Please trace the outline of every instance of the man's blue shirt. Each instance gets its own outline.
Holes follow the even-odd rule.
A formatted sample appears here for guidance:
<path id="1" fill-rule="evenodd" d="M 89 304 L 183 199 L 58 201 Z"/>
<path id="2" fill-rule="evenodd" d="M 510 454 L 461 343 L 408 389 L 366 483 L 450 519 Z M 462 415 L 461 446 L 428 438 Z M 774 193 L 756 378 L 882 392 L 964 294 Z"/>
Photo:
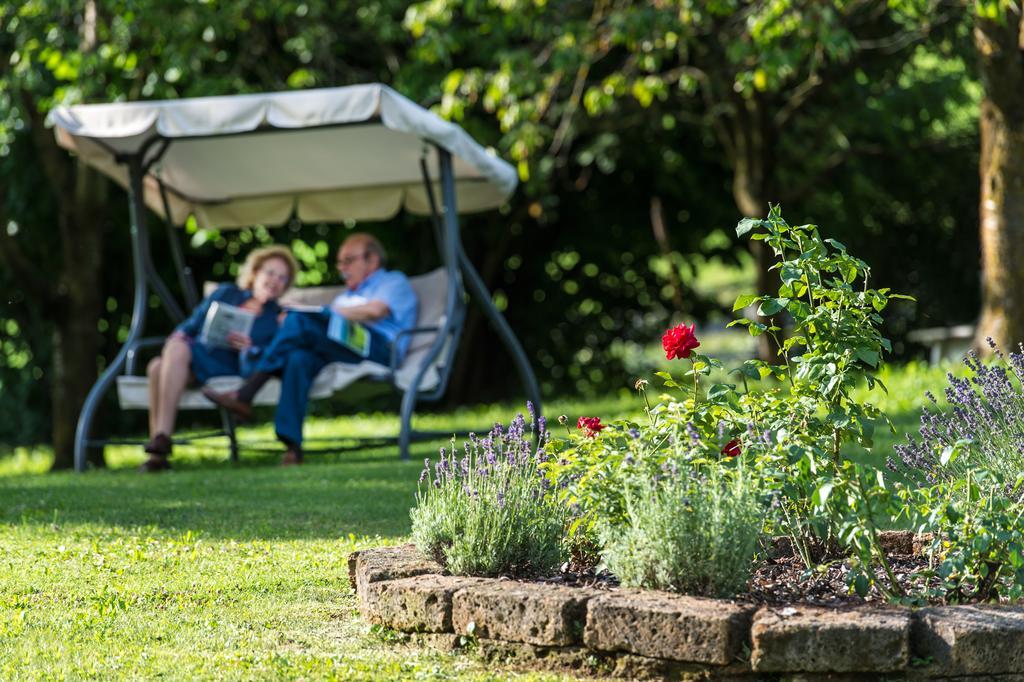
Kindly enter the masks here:
<path id="1" fill-rule="evenodd" d="M 407 277 L 402 272 L 386 270 L 382 268 L 372 273 L 353 290 L 347 288 L 333 300 L 332 307 L 345 307 L 364 304 L 374 300 L 380 300 L 386 303 L 389 309 L 389 315 L 378 320 L 363 323 L 366 327 L 379 333 L 393 343 L 401 331 L 414 327 L 417 321 L 418 309 L 417 297 Z M 410 340 L 408 336 L 404 336 L 399 343 L 399 357 L 404 355 Z"/>

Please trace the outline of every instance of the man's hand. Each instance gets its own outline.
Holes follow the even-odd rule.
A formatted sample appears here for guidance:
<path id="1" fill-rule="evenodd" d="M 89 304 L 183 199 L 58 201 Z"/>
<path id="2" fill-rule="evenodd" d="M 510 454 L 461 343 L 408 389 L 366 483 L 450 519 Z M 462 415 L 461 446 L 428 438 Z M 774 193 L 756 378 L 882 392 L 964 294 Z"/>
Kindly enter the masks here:
<path id="1" fill-rule="evenodd" d="M 227 337 L 227 340 L 231 347 L 239 352 L 243 352 L 253 345 L 251 338 L 247 335 L 235 332 L 230 332 Z"/>
<path id="2" fill-rule="evenodd" d="M 383 300 L 371 300 L 364 304 L 344 307 L 338 306 L 334 306 L 332 310 L 347 319 L 356 322 L 369 322 L 381 319 L 390 315 L 390 307 Z"/>

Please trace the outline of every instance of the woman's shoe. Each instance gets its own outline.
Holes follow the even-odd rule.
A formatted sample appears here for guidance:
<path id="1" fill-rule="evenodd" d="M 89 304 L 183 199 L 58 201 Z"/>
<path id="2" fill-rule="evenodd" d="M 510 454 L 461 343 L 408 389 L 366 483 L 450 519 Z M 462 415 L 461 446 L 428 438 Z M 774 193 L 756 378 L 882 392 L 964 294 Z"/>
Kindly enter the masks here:
<path id="1" fill-rule="evenodd" d="M 167 457 L 157 454 L 152 454 L 138 469 L 140 473 L 155 473 L 172 469 Z"/>
<path id="2" fill-rule="evenodd" d="M 173 444 L 171 438 L 166 433 L 156 433 L 144 446 L 144 451 L 149 454 L 163 457 L 165 460 L 172 452 Z"/>

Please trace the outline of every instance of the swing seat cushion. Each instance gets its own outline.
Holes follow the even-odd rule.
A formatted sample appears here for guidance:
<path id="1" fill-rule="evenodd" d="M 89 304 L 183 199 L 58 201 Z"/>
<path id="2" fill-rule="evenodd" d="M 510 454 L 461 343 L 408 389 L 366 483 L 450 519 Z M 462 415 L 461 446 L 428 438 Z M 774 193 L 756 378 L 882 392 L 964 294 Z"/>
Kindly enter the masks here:
<path id="1" fill-rule="evenodd" d="M 310 395 L 312 399 L 326 398 L 361 379 L 392 382 L 399 391 L 404 392 L 410 389 L 417 373 L 425 361 L 439 331 L 431 331 L 412 335 L 406 355 L 392 376 L 389 368 L 367 360 L 357 364 L 331 363 L 318 374 L 311 388 Z M 410 283 L 417 294 L 419 305 L 417 328 L 441 328 L 444 324 L 449 279 L 445 268 L 439 268 L 428 273 L 410 278 Z M 118 398 L 122 409 L 148 409 L 148 377 L 125 375 L 117 378 Z M 328 305 L 343 287 L 330 287 L 307 287 L 290 291 L 282 301 L 288 303 L 315 305 Z M 419 391 L 429 391 L 437 387 L 441 381 L 440 362 L 447 354 L 443 352 L 428 366 L 419 385 Z M 179 407 L 184 410 L 216 408 L 196 388 L 184 392 Z M 275 378 L 266 384 L 254 398 L 255 405 L 276 405 L 280 395 L 280 382 Z M 235 390 L 243 381 L 238 376 L 220 376 L 211 379 L 205 384 L 220 392 Z M 203 289 L 216 288 L 216 283 L 208 283 Z"/>

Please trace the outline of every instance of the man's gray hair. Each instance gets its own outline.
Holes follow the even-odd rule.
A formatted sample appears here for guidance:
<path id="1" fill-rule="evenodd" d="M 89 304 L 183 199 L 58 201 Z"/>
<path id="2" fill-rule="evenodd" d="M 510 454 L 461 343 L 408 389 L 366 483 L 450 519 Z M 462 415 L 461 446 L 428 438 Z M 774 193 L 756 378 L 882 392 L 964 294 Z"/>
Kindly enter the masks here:
<path id="1" fill-rule="evenodd" d="M 345 241 L 357 240 L 363 243 L 368 254 L 373 254 L 377 256 L 380 267 L 383 268 L 387 266 L 387 254 L 385 249 L 381 242 L 373 235 L 365 232 L 357 232 L 348 236 Z"/>

